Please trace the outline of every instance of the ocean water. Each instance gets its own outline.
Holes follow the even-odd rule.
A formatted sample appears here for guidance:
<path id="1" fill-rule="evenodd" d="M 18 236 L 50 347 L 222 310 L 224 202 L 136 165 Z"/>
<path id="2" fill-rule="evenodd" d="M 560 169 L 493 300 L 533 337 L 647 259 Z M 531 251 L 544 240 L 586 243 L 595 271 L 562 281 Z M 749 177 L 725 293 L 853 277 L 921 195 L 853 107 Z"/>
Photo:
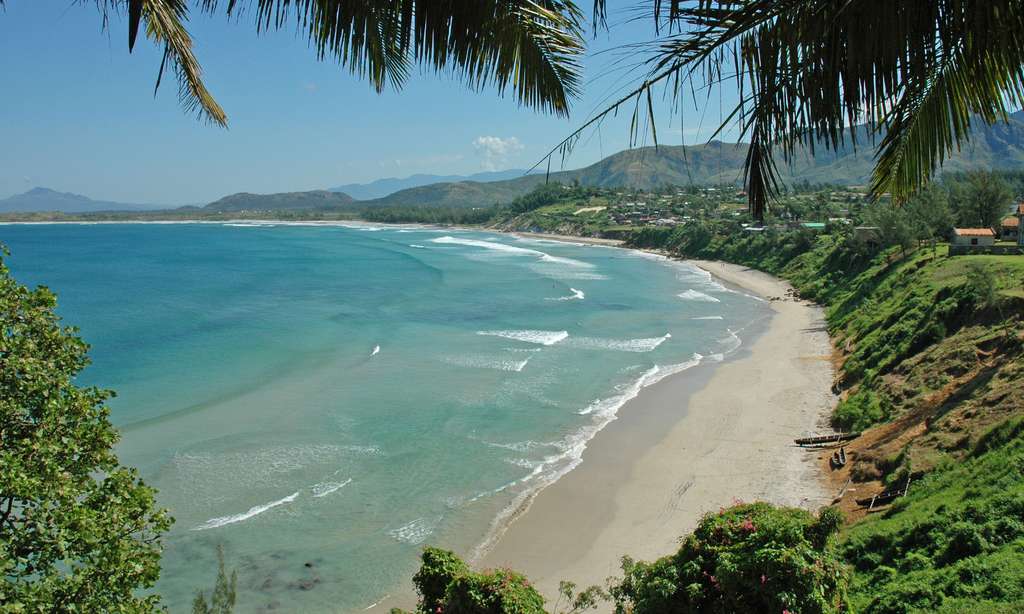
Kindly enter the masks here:
<path id="1" fill-rule="evenodd" d="M 0 241 L 12 250 L 8 263 L 21 283 L 47 285 L 59 295 L 59 312 L 92 346 L 93 363 L 79 380 L 117 390 L 111 416 L 124 435 L 118 451 L 123 462 L 136 466 L 177 520 L 168 537 L 159 589 L 172 612 L 186 612 L 195 588 L 212 586 L 218 544 L 239 574 L 239 611 L 353 612 L 363 610 L 409 580 L 423 545 L 442 545 L 470 557 L 488 548 L 522 502 L 575 466 L 588 440 L 646 385 L 686 369 L 706 369 L 727 358 L 769 312 L 764 302 L 718 284 L 697 268 L 626 250 L 550 242 L 478 232 L 362 225 L 229 223 L 217 224 L 0 225 Z"/>

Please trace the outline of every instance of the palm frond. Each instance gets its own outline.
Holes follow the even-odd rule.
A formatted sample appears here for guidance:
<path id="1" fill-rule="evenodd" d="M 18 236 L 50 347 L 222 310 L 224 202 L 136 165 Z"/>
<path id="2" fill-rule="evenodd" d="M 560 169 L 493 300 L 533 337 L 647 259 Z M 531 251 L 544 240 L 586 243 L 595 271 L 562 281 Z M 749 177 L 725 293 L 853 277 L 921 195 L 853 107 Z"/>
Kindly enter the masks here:
<path id="1" fill-rule="evenodd" d="M 1024 54 L 1024 4 L 1017 0 L 688 0 L 655 0 L 652 13 L 659 30 L 667 32 L 654 46 L 641 84 L 596 115 L 597 121 L 663 81 L 679 96 L 683 87 L 708 88 L 723 80 L 728 65 L 741 90 L 740 101 L 729 117 L 751 141 L 745 171 L 751 211 L 760 218 L 773 197 L 774 157 L 790 162 L 797 151 L 834 150 L 863 139 L 882 140 L 872 184 L 874 196 L 888 191 L 903 199 L 928 180 L 936 167 L 968 138 L 971 121 L 995 122 L 1022 101 Z M 564 142 L 570 145 L 578 134 Z"/>
<path id="2" fill-rule="evenodd" d="M 330 58 L 371 83 L 378 92 L 388 87 L 400 88 L 416 64 L 439 73 L 449 72 L 475 90 L 493 84 L 501 93 L 510 87 L 521 105 L 566 116 L 573 98 L 578 96 L 581 70 L 578 59 L 583 52 L 582 14 L 572 0 L 201 0 L 202 8 L 211 13 L 223 10 L 229 15 L 251 15 L 260 30 L 278 29 L 294 23 L 308 37 L 320 59 Z"/>
<path id="3" fill-rule="evenodd" d="M 146 34 L 149 39 L 164 46 L 164 54 L 157 80 L 157 87 L 159 87 L 164 69 L 170 63 L 178 79 L 179 87 L 178 98 L 186 112 L 194 113 L 218 125 L 226 126 L 227 122 L 226 114 L 203 83 L 201 67 L 192 51 L 192 40 L 183 23 L 187 18 L 187 8 L 185 0 L 142 0 L 141 17 L 146 23 Z"/>

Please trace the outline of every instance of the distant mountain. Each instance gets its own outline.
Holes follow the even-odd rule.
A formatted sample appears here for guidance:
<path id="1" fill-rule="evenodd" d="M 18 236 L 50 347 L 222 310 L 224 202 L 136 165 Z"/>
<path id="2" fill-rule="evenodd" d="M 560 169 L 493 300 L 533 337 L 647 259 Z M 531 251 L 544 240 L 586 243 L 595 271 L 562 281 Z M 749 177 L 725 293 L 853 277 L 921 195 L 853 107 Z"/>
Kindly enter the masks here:
<path id="1" fill-rule="evenodd" d="M 222 198 L 203 207 L 204 211 L 221 212 L 298 210 L 338 208 L 353 203 L 354 199 L 347 194 L 323 190 L 316 191 L 267 194 L 237 193 Z"/>
<path id="2" fill-rule="evenodd" d="M 621 151 L 584 168 L 550 173 L 549 180 L 567 183 L 577 181 L 586 186 L 650 190 L 665 185 L 741 185 L 747 144 L 714 142 L 697 145 L 646 147 Z M 443 181 L 409 187 L 372 199 L 356 200 L 346 192 L 320 191 L 259 195 L 245 193 L 228 196 L 206 206 L 207 211 L 273 210 L 384 207 L 485 207 L 513 200 L 546 180 L 545 173 L 523 175 L 523 171 L 504 171 L 496 173 L 482 173 L 471 177 L 515 175 L 502 180 L 484 181 L 469 180 Z M 779 170 L 784 182 L 801 181 L 847 185 L 863 185 L 869 181 L 874 162 L 874 147 L 866 138 L 866 128 L 858 127 L 858 148 L 848 143 L 837 152 L 815 147 L 814 152 L 799 150 L 788 167 L 779 158 Z M 1024 169 L 1024 111 L 1011 116 L 1008 123 L 988 127 L 976 123 L 969 143 L 946 161 L 942 172 L 960 171 L 975 168 Z M 364 195 L 389 190 L 399 182 L 425 181 L 443 176 L 417 175 L 404 179 L 387 179 L 363 185 L 343 186 Z"/>
<path id="3" fill-rule="evenodd" d="M 602 187 L 621 187 L 648 190 L 665 185 L 714 184 L 741 185 L 747 144 L 714 142 L 697 145 L 646 147 L 621 151 L 584 168 L 550 173 L 550 180 L 566 183 L 578 181 L 583 185 Z M 434 206 L 445 207 L 484 206 L 499 202 L 508 202 L 546 179 L 543 173 L 487 183 L 466 182 L 442 183 L 402 190 L 381 198 L 359 203 L 369 206 Z M 779 170 L 784 182 L 802 181 L 848 185 L 868 184 L 874 163 L 874 148 L 864 127 L 859 127 L 857 149 L 848 143 L 837 152 L 818 147 L 813 151 L 799 150 L 788 167 L 779 157 Z M 990 127 L 978 123 L 973 127 L 970 141 L 961 150 L 946 160 L 941 172 L 953 172 L 979 168 L 1013 170 L 1024 169 L 1024 110 L 1012 115 L 1007 123 L 1000 123 Z"/>
<path id="4" fill-rule="evenodd" d="M 362 184 L 349 184 L 328 189 L 329 191 L 346 193 L 358 200 L 370 200 L 384 197 L 401 190 L 439 183 L 451 183 L 468 181 L 479 182 L 490 182 L 516 178 L 524 175 L 527 171 L 520 169 L 508 169 L 510 170 L 482 172 L 466 176 L 458 175 L 445 175 L 417 174 L 403 178 L 385 178 Z"/>
<path id="5" fill-rule="evenodd" d="M 5 199 L 0 199 L 0 213 L 27 213 L 54 212 L 75 213 L 109 211 L 135 211 L 160 209 L 160 205 L 131 204 L 107 201 L 97 201 L 81 195 L 57 191 L 42 187 L 36 187 L 22 194 L 15 195 Z"/>

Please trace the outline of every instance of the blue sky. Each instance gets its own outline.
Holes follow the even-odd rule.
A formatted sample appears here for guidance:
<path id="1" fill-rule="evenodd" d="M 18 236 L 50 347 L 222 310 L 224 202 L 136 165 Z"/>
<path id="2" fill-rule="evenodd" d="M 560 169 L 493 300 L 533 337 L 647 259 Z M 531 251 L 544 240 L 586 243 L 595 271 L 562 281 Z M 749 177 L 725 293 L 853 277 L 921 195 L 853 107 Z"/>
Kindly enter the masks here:
<path id="1" fill-rule="evenodd" d="M 376 94 L 370 86 L 330 61 L 319 63 L 305 41 L 290 29 L 258 36 L 250 20 L 232 21 L 195 12 L 190 27 L 207 84 L 231 118 L 228 130 L 207 125 L 180 111 L 174 79 L 167 79 L 154 99 L 153 88 L 161 52 L 144 39 L 129 56 L 124 21 L 115 14 L 107 32 L 93 3 L 68 0 L 8 0 L 6 11 L 0 11 L 0 76 L 3 92 L 0 113 L 0 199 L 39 185 L 107 200 L 169 204 L 204 203 L 237 191 L 264 193 L 315 189 L 413 173 L 468 174 L 484 170 L 529 167 L 581 123 L 621 84 L 622 71 L 614 71 L 615 47 L 654 38 L 653 23 L 629 18 L 636 1 L 610 2 L 610 32 L 590 41 L 592 51 L 585 63 L 585 93 L 566 120 L 518 107 L 511 96 L 500 98 L 493 89 L 471 92 L 455 79 L 427 72 L 414 76 L 401 91 Z M 683 122 L 663 103 L 659 105 L 659 140 L 671 144 L 705 140 L 717 123 L 718 93 L 702 124 L 699 109 L 684 109 Z M 565 167 L 582 167 L 628 146 L 628 113 L 621 114 L 581 142 Z M 735 93 L 723 93 L 727 110 Z"/>

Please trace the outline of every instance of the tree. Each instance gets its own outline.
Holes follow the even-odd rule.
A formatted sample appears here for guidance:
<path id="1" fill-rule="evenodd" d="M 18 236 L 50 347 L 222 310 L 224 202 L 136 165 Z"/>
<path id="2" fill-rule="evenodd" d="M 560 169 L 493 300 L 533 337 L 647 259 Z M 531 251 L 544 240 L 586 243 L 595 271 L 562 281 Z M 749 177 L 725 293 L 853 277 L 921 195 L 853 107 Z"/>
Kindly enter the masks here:
<path id="1" fill-rule="evenodd" d="M 571 99 L 579 93 L 580 69 L 577 59 L 583 50 L 580 10 L 569 0 L 231 0 L 95 0 L 105 25 L 111 12 L 128 14 L 127 40 L 129 52 L 133 49 L 140 30 L 155 44 L 162 46 L 165 51 L 156 81 L 159 88 L 165 67 L 171 67 L 179 83 L 179 98 L 185 110 L 220 125 L 227 125 L 227 115 L 203 82 L 202 71 L 185 24 L 195 8 L 212 15 L 222 11 L 228 17 L 252 16 L 257 32 L 293 27 L 307 37 L 319 61 L 330 57 L 359 77 L 369 80 L 378 93 L 389 86 L 399 90 L 415 66 L 456 75 L 474 89 L 493 83 L 501 92 L 510 87 L 521 104 L 566 116 Z"/>
<path id="2" fill-rule="evenodd" d="M 1008 183 L 999 175 L 991 171 L 979 171 L 968 172 L 965 181 L 953 183 L 950 193 L 957 219 L 957 224 L 962 227 L 972 227 L 991 228 L 998 227 L 1002 218 L 1007 212 L 1013 201 L 1013 194 Z"/>
<path id="3" fill-rule="evenodd" d="M 759 219 L 780 191 L 777 157 L 786 162 L 817 149 L 838 150 L 848 143 L 879 143 L 870 194 L 876 199 L 889 192 L 899 204 L 928 181 L 942 162 L 970 137 L 971 124 L 1002 121 L 1024 101 L 1024 46 L 1019 43 L 1024 28 L 1024 4 L 1016 0 L 722 0 L 667 0 L 653 3 L 653 17 L 663 36 L 646 47 L 651 53 L 636 78 L 637 83 L 552 150 L 563 154 L 577 142 L 582 131 L 598 124 L 624 107 L 633 109 L 632 134 L 635 142 L 641 130 L 658 142 L 651 101 L 656 87 L 663 86 L 678 102 L 693 92 L 708 92 L 731 80 L 741 92 L 734 107 L 724 110 L 719 130 L 734 125 L 748 142 L 745 164 L 745 183 L 751 212 Z M 604 14 L 604 0 L 598 0 L 598 15 Z"/>
<path id="4" fill-rule="evenodd" d="M 910 198 L 905 207 L 910 221 L 918 239 L 929 241 L 934 249 L 937 238 L 947 236 L 954 224 L 954 220 L 947 195 L 947 191 L 934 184 L 929 184 Z"/>
<path id="5" fill-rule="evenodd" d="M 193 601 L 192 614 L 233 614 L 236 597 L 237 573 L 233 570 L 229 579 L 225 570 L 223 547 L 219 545 L 217 550 L 218 560 L 218 572 L 214 588 L 211 593 L 211 598 L 208 604 L 203 591 L 197 591 Z"/>
<path id="6" fill-rule="evenodd" d="M 904 208 L 888 205 L 877 204 L 866 211 L 865 220 L 869 225 L 878 227 L 881 241 L 885 246 L 900 246 L 901 254 L 905 256 L 908 249 L 914 246 L 917 234 L 911 221 L 908 213 Z"/>
<path id="7" fill-rule="evenodd" d="M 846 610 L 846 576 L 834 544 L 842 518 L 836 510 L 825 508 L 817 519 L 805 511 L 791 508 L 775 508 L 765 502 L 735 506 L 704 517 L 693 534 L 684 538 L 678 552 L 651 563 L 623 560 L 624 579 L 611 589 L 618 614 L 625 614 L 771 612 L 832 613 Z"/>
<path id="8" fill-rule="evenodd" d="M 153 490 L 142 483 L 135 470 L 121 466 L 112 449 L 118 438 L 104 403 L 113 393 L 96 388 L 75 386 L 74 379 L 88 363 L 87 347 L 72 328 L 62 327 L 55 312 L 56 296 L 43 286 L 32 291 L 13 281 L 0 253 L 0 258 L 0 598 L 4 611 L 58 612 L 148 612 L 158 610 L 158 596 L 136 596 L 136 590 L 153 586 L 158 577 L 162 535 L 172 523 L 165 510 L 156 508 Z"/>

